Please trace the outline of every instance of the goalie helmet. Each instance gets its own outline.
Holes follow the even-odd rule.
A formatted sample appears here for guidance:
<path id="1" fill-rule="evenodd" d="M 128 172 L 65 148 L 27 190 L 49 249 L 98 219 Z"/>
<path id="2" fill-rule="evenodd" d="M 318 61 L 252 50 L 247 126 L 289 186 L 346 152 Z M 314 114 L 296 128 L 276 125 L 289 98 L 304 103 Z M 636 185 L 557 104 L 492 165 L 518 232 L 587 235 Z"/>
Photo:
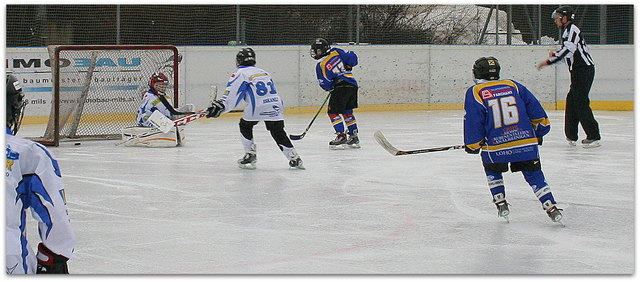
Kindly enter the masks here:
<path id="1" fill-rule="evenodd" d="M 323 57 L 328 54 L 331 47 L 329 43 L 326 39 L 322 38 L 318 38 L 311 44 L 310 53 L 311 57 L 317 60 Z"/>
<path id="2" fill-rule="evenodd" d="M 169 82 L 168 78 L 165 74 L 161 73 L 153 73 L 151 77 L 149 83 L 150 90 L 156 95 L 165 93 L 167 86 Z"/>
<path id="3" fill-rule="evenodd" d="M 256 58 L 254 50 L 251 48 L 243 48 L 237 53 L 236 58 L 236 65 L 239 66 L 254 66 L 256 63 Z"/>
<path id="4" fill-rule="evenodd" d="M 555 20 L 558 17 L 562 17 L 567 16 L 569 20 L 574 20 L 575 18 L 575 14 L 573 8 L 572 8 L 569 6 L 560 6 L 552 12 L 551 18 Z"/>
<path id="5" fill-rule="evenodd" d="M 475 79 L 494 80 L 498 80 L 500 72 L 500 67 L 499 63 L 497 59 L 493 57 L 481 57 L 474 62 L 473 69 L 473 74 Z"/>
<path id="6" fill-rule="evenodd" d="M 16 77 L 7 73 L 6 84 L 6 125 L 12 130 L 13 134 L 16 134 L 20 126 L 21 121 L 24 114 L 24 108 L 28 102 L 24 98 L 24 94 L 20 83 Z"/>

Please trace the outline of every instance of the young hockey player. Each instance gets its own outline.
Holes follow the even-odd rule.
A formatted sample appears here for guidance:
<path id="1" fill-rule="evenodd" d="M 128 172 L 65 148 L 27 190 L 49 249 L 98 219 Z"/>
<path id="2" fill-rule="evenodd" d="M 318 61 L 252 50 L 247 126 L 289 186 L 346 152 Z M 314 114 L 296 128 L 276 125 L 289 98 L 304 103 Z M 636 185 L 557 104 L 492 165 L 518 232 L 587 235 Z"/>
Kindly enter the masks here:
<path id="1" fill-rule="evenodd" d="M 355 148 L 360 148 L 356 119 L 352 110 L 358 107 L 358 84 L 352 73 L 352 68 L 358 64 L 358 59 L 356 54 L 351 51 L 347 51 L 337 48 L 332 48 L 327 40 L 322 38 L 317 38 L 311 45 L 310 53 L 312 58 L 318 60 L 316 67 L 316 73 L 319 85 L 323 89 L 330 92 L 329 106 L 327 112 L 335 130 L 336 138 L 328 143 L 331 149 L 338 149 L 347 146 Z M 347 128 L 347 132 L 345 134 L 345 124 Z"/>
<path id="2" fill-rule="evenodd" d="M 5 188 L 5 233 L 5 261 L 7 274 L 68 274 L 67 260 L 74 257 L 73 252 L 76 241 L 70 222 L 65 200 L 64 187 L 60 169 L 54 155 L 41 145 L 32 141 L 16 137 L 19 128 L 26 103 L 23 99 L 24 94 L 18 80 L 12 75 L 7 75 L 6 92 L 6 132 L 5 139 L 6 145 Z M 28 211 L 38 223 L 39 237 L 41 241 L 35 254 L 28 239 L 26 228 Z"/>
<path id="3" fill-rule="evenodd" d="M 260 121 L 264 121 L 266 128 L 271 134 L 273 139 L 288 160 L 290 168 L 305 169 L 301 160 L 284 129 L 284 109 L 283 102 L 276 89 L 273 81 L 269 73 L 255 66 L 256 62 L 255 51 L 251 48 L 243 48 L 237 53 L 236 58 L 237 71 L 230 78 L 222 98 L 213 102 L 209 108 L 207 117 L 218 118 L 220 114 L 229 112 L 236 107 L 243 99 L 246 104 L 243 115 L 239 123 L 242 144 L 245 151 L 244 157 L 238 161 L 239 167 L 246 169 L 255 169 L 257 160 L 256 147 L 253 136 L 253 127 Z"/>
<path id="4" fill-rule="evenodd" d="M 137 114 L 138 127 L 133 127 L 123 128 L 122 135 L 123 140 L 131 140 L 123 143 L 126 146 L 159 147 L 174 147 L 184 144 L 184 131 L 182 127 L 174 128 L 169 133 L 163 133 L 154 128 L 149 119 L 153 112 L 158 111 L 170 119 L 178 115 L 184 115 L 193 111 L 193 105 L 189 104 L 185 105 L 177 111 L 167 100 L 168 96 L 165 93 L 169 81 L 167 76 L 162 73 L 155 73 L 150 77 L 149 84 L 149 89 L 143 96 L 142 101 Z"/>
<path id="5" fill-rule="evenodd" d="M 475 61 L 473 68 L 473 73 L 476 85 L 469 88 L 466 93 L 464 104 L 465 113 L 464 122 L 464 141 L 466 153 L 477 154 L 482 151 L 481 157 L 494 203 L 498 210 L 498 215 L 508 220 L 509 210 L 504 186 L 502 173 L 507 172 L 510 166 L 512 172 L 521 171 L 526 181 L 530 185 L 545 211 L 552 221 L 559 222 L 562 218 L 561 210 L 557 208 L 556 202 L 546 181 L 541 168 L 538 146 L 542 144 L 542 137 L 550 131 L 550 123 L 546 113 L 537 99 L 525 86 L 513 80 L 499 80 L 500 66 L 497 59 L 493 57 L 482 57 Z"/>

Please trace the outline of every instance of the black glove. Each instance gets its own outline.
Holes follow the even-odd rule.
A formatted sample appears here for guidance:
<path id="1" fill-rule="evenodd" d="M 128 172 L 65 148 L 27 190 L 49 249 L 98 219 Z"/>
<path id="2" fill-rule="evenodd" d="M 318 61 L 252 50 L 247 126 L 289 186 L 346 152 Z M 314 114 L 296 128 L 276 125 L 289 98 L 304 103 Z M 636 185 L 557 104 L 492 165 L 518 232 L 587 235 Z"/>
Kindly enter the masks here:
<path id="1" fill-rule="evenodd" d="M 543 143 L 543 138 L 542 136 L 538 136 L 537 138 L 538 142 L 538 144 L 540 147 Z"/>
<path id="2" fill-rule="evenodd" d="M 38 247 L 37 262 L 37 267 L 36 274 L 69 274 L 67 264 L 68 258 L 54 253 L 49 249 L 42 243 L 39 243 Z"/>
<path id="3" fill-rule="evenodd" d="M 465 151 L 470 154 L 479 154 L 481 150 L 481 148 L 474 149 L 476 150 L 470 148 L 467 146 L 465 146 Z"/>
<path id="4" fill-rule="evenodd" d="M 223 112 L 225 108 L 224 104 L 222 100 L 217 100 L 213 102 L 211 107 L 207 108 L 208 113 L 206 117 L 209 118 L 214 117 L 212 118 L 216 118 L 219 117 L 222 112 Z"/>

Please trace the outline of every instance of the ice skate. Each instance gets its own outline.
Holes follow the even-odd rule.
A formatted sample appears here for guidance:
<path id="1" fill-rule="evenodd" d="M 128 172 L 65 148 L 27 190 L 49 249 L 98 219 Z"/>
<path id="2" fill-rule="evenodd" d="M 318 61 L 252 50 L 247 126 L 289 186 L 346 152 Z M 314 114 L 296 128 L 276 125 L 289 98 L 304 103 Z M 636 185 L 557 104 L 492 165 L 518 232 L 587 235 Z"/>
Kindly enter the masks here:
<path id="1" fill-rule="evenodd" d="M 346 140 L 346 145 L 352 148 L 360 148 L 360 146 L 359 139 L 357 135 L 349 135 L 347 141 Z"/>
<path id="2" fill-rule="evenodd" d="M 583 148 L 593 148 L 600 147 L 601 145 L 599 141 L 600 140 L 595 140 L 585 139 L 581 141 Z"/>
<path id="3" fill-rule="evenodd" d="M 337 135 L 335 139 L 329 142 L 329 145 L 330 149 L 344 149 L 345 144 L 347 143 L 347 138 L 345 133 L 336 133 L 336 135 Z"/>
<path id="4" fill-rule="evenodd" d="M 546 211 L 548 215 L 553 222 L 557 222 L 563 225 L 564 226 L 562 219 L 563 217 L 560 211 L 562 210 L 560 209 L 559 209 L 555 206 L 549 207 Z"/>
<path id="5" fill-rule="evenodd" d="M 299 169 L 304 170 L 305 168 L 301 159 L 299 156 L 297 156 L 295 157 L 289 161 L 290 170 L 291 169 Z"/>
<path id="6" fill-rule="evenodd" d="M 255 152 L 247 152 L 244 156 L 243 158 L 238 160 L 239 167 L 243 169 L 249 169 L 251 170 L 256 169 L 257 156 Z"/>
<path id="7" fill-rule="evenodd" d="M 506 221 L 509 222 L 509 218 L 508 216 L 510 212 L 508 206 L 508 204 L 506 200 L 496 203 L 495 203 L 495 204 L 498 210 L 498 216 L 501 217 L 505 218 Z"/>
<path id="8" fill-rule="evenodd" d="M 570 146 L 576 146 L 577 141 L 571 140 L 567 138 L 566 139 L 566 140 Z"/>

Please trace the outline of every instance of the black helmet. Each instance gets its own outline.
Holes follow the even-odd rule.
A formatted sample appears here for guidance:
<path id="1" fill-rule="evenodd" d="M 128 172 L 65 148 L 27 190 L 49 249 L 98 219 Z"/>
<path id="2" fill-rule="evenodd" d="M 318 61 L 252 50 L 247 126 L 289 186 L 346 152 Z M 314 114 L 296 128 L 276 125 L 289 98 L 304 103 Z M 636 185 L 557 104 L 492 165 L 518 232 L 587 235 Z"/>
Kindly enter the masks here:
<path id="1" fill-rule="evenodd" d="M 319 59 L 323 57 L 328 53 L 331 48 L 330 44 L 329 43 L 326 39 L 322 38 L 317 38 L 311 45 L 310 53 L 311 57 L 315 59 Z"/>
<path id="2" fill-rule="evenodd" d="M 253 66 L 256 64 L 255 53 L 252 48 L 243 48 L 237 53 L 236 58 L 236 65 L 239 66 Z"/>
<path id="3" fill-rule="evenodd" d="M 21 85 L 17 78 L 13 75 L 7 74 L 6 83 L 6 123 L 11 129 L 14 134 L 18 131 L 24 113 L 23 110 L 26 105 L 27 101 L 23 99 L 24 95 Z"/>
<path id="4" fill-rule="evenodd" d="M 474 78 L 477 79 L 494 80 L 498 80 L 500 72 L 500 67 L 499 63 L 497 59 L 493 57 L 482 57 L 478 59 L 474 62 L 473 70 Z"/>
<path id="5" fill-rule="evenodd" d="M 569 6 L 560 6 L 552 12 L 551 18 L 555 20 L 556 17 L 562 17 L 567 16 L 570 20 L 574 20 L 575 18 L 575 13 L 573 9 Z"/>

